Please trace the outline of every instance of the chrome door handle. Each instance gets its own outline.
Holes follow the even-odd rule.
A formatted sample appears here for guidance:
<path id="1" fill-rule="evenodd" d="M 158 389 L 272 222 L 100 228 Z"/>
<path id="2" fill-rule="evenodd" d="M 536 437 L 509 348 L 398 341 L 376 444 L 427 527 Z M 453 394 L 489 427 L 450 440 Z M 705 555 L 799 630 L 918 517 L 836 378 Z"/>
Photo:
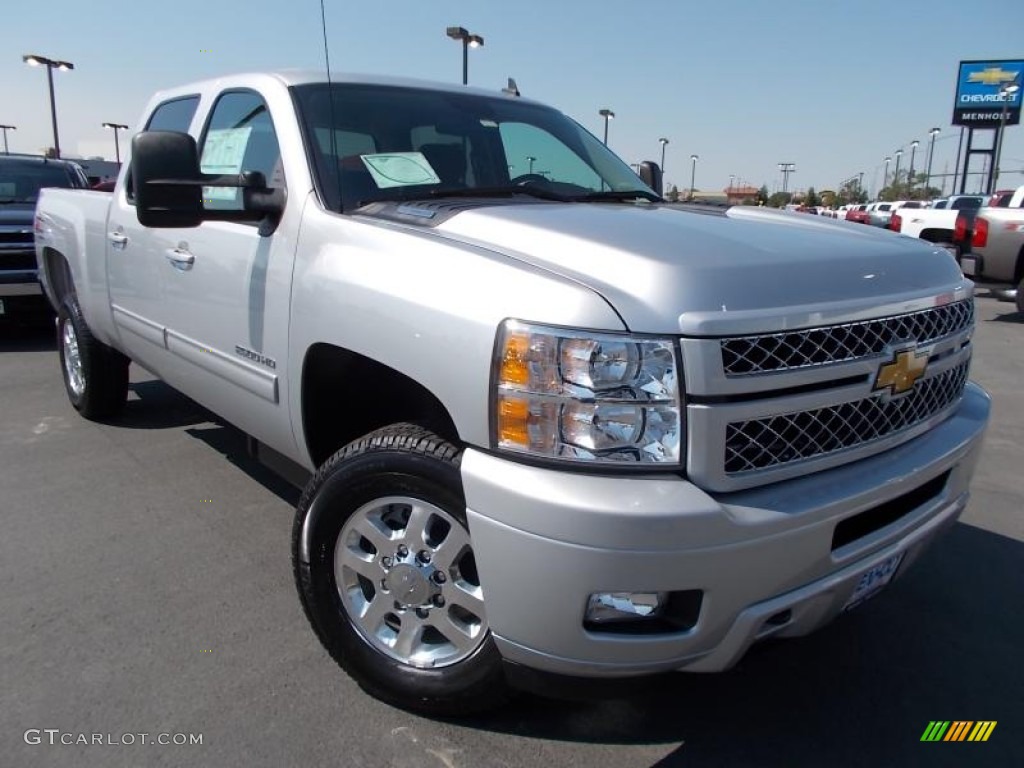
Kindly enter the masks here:
<path id="1" fill-rule="evenodd" d="M 113 247 L 123 249 L 128 241 L 128 237 L 120 231 L 115 230 L 108 232 L 108 239 Z"/>
<path id="2" fill-rule="evenodd" d="M 165 250 L 165 256 L 175 268 L 183 271 L 191 269 L 194 264 L 195 256 L 186 250 L 179 248 Z"/>

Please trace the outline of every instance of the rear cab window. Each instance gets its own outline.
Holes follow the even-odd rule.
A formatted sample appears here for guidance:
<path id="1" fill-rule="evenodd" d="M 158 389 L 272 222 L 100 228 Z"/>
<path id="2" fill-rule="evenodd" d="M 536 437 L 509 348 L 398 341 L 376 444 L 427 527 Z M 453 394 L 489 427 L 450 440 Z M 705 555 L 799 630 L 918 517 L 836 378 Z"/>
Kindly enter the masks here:
<path id="1" fill-rule="evenodd" d="M 200 101 L 199 95 L 190 95 L 183 97 L 179 97 L 163 102 L 154 109 L 144 129 L 146 131 L 171 131 L 187 133 L 190 127 Z M 131 181 L 131 169 L 129 166 L 124 185 L 126 197 L 130 203 L 134 200 Z"/>

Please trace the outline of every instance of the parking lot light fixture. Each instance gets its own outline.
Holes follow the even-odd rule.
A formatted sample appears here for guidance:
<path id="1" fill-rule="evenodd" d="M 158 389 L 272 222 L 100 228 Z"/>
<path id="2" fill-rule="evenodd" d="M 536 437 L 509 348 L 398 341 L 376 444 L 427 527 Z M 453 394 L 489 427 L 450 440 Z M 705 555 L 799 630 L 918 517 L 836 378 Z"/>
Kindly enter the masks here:
<path id="1" fill-rule="evenodd" d="M 608 122 L 615 117 L 615 113 L 611 110 L 607 108 L 603 108 L 599 110 L 599 115 L 604 118 L 604 135 L 603 142 L 607 147 L 608 141 Z"/>
<path id="2" fill-rule="evenodd" d="M 908 177 L 908 181 L 910 192 L 912 193 L 915 185 L 914 178 L 914 160 L 917 148 L 919 144 L 919 140 L 913 140 L 911 143 L 911 156 Z"/>
<path id="3" fill-rule="evenodd" d="M 899 170 L 901 157 L 903 153 L 903 149 L 899 149 L 894 152 L 896 159 L 896 163 L 895 167 L 893 185 L 895 186 L 899 184 Z"/>
<path id="4" fill-rule="evenodd" d="M 888 169 L 892 158 L 889 156 L 884 157 L 885 166 L 883 176 L 883 181 L 882 188 L 885 189 L 888 185 Z"/>
<path id="5" fill-rule="evenodd" d="M 8 130 L 16 130 L 16 126 L 2 124 L 0 128 L 3 132 L 4 148 L 4 154 L 9 154 L 8 142 L 7 133 Z"/>
<path id="6" fill-rule="evenodd" d="M 471 33 L 461 26 L 451 26 L 446 28 L 446 34 L 450 39 L 461 41 L 462 45 L 463 59 L 463 72 L 462 79 L 463 85 L 468 85 L 468 49 L 480 47 L 484 45 L 484 40 L 482 36 Z"/>
<path id="7" fill-rule="evenodd" d="M 941 129 L 938 127 L 934 127 L 929 131 L 930 141 L 927 164 L 926 177 L 926 193 L 930 186 L 930 182 L 932 163 L 934 151 L 934 147 L 936 136 L 940 133 Z"/>
<path id="8" fill-rule="evenodd" d="M 121 165 L 119 150 L 119 145 L 118 130 L 127 130 L 128 126 L 124 124 L 113 123 L 109 122 L 102 123 L 102 127 L 110 128 L 113 130 L 115 143 L 115 154 L 118 167 Z"/>
<path id="9" fill-rule="evenodd" d="M 689 198 L 692 201 L 695 195 L 695 171 L 696 163 L 699 158 L 698 154 L 691 154 L 690 158 L 691 160 L 691 182 Z"/>
<path id="10" fill-rule="evenodd" d="M 52 73 L 54 69 L 65 71 L 73 70 L 74 66 L 71 62 L 61 61 L 34 54 L 23 55 L 23 62 L 31 66 L 45 66 L 47 70 L 52 123 L 54 142 L 54 151 L 57 158 L 61 157 L 57 123 L 54 90 Z"/>
<path id="11" fill-rule="evenodd" d="M 661 145 L 661 168 L 663 175 L 665 168 L 665 157 L 666 147 L 669 142 L 668 138 L 663 137 L 658 139 Z"/>
<path id="12" fill-rule="evenodd" d="M 1020 74 L 1017 78 L 1000 86 L 999 94 L 1002 98 L 1002 109 L 1000 115 L 1000 122 L 997 136 L 993 168 L 994 170 L 988 192 L 993 193 L 998 186 L 998 180 L 1000 172 L 1001 155 L 1003 143 L 1003 139 L 1008 113 L 1008 106 L 1010 101 L 1014 100 L 1015 96 L 1020 90 Z"/>

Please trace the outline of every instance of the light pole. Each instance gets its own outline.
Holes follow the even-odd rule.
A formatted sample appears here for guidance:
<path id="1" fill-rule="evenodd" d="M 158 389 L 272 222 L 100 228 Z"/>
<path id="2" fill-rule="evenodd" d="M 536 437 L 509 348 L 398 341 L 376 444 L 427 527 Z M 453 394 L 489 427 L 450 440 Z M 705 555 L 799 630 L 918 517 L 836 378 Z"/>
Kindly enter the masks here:
<path id="1" fill-rule="evenodd" d="M 914 140 L 910 143 L 912 148 L 908 180 L 910 197 L 912 197 L 915 184 L 914 181 L 914 161 L 916 149 L 919 144 L 919 140 Z"/>
<path id="2" fill-rule="evenodd" d="M 885 167 L 883 177 L 883 183 L 882 188 L 885 189 L 888 185 L 888 169 L 892 158 L 888 156 L 884 157 Z"/>
<path id="3" fill-rule="evenodd" d="M 0 130 L 4 131 L 3 132 L 4 144 L 4 154 L 9 154 L 7 134 L 7 130 L 16 130 L 16 126 L 10 125 L 0 125 Z"/>
<path id="4" fill-rule="evenodd" d="M 607 108 L 603 108 L 599 110 L 599 115 L 604 118 L 604 137 L 603 142 L 607 147 L 608 141 L 608 124 L 610 119 L 614 119 L 615 113 L 611 110 Z"/>
<path id="5" fill-rule="evenodd" d="M 928 155 L 926 175 L 926 193 L 930 186 L 930 180 L 934 149 L 934 145 L 936 137 L 941 130 L 939 127 L 934 127 L 929 131 L 930 137 L 930 143 Z"/>
<path id="6" fill-rule="evenodd" d="M 699 158 L 698 154 L 692 154 L 690 157 L 692 165 L 691 168 L 691 183 L 689 199 L 692 201 L 695 196 L 695 171 L 696 163 Z"/>
<path id="7" fill-rule="evenodd" d="M 102 123 L 102 127 L 110 128 L 113 130 L 115 142 L 115 152 L 117 165 L 120 167 L 121 161 L 120 162 L 118 130 L 127 130 L 128 126 L 124 124 L 120 124 L 108 122 Z"/>
<path id="8" fill-rule="evenodd" d="M 899 169 L 901 157 L 903 153 L 903 149 L 899 149 L 894 152 L 896 159 L 896 163 L 894 173 L 894 178 L 893 185 L 894 187 L 898 186 L 899 182 Z"/>
<path id="9" fill-rule="evenodd" d="M 54 68 L 64 71 L 73 70 L 75 66 L 69 62 L 53 60 L 39 55 L 30 54 L 23 56 L 23 62 L 31 66 L 46 66 L 47 70 L 54 142 L 55 157 L 60 158 L 60 149 L 57 122 L 54 91 L 52 72 Z"/>
<path id="10" fill-rule="evenodd" d="M 526 156 L 525 158 L 529 164 L 529 168 L 528 173 L 533 174 L 534 163 L 538 159 L 534 156 Z"/>
<path id="11" fill-rule="evenodd" d="M 463 77 L 462 81 L 463 85 L 468 85 L 468 48 L 472 47 L 474 48 L 484 46 L 484 40 L 482 36 L 469 33 L 465 28 L 458 26 L 451 26 L 446 29 L 447 36 L 454 40 L 458 40 L 462 42 L 463 56 Z"/>
<path id="12" fill-rule="evenodd" d="M 662 173 L 664 176 L 665 164 L 665 157 L 666 147 L 669 142 L 669 139 L 663 137 L 658 139 L 661 145 L 661 167 Z"/>
<path id="13" fill-rule="evenodd" d="M 788 175 L 796 171 L 795 163 L 789 162 L 778 163 L 778 167 L 783 175 L 783 193 L 788 193 Z"/>
<path id="14" fill-rule="evenodd" d="M 998 179 L 1000 172 L 1001 154 L 1003 143 L 1003 138 L 1008 112 L 1008 103 L 1015 98 L 1020 89 L 1019 74 L 1018 78 L 1008 83 L 1004 83 L 999 89 L 999 93 L 1002 98 L 1002 107 L 994 161 L 994 170 L 988 193 L 992 194 L 998 187 Z"/>

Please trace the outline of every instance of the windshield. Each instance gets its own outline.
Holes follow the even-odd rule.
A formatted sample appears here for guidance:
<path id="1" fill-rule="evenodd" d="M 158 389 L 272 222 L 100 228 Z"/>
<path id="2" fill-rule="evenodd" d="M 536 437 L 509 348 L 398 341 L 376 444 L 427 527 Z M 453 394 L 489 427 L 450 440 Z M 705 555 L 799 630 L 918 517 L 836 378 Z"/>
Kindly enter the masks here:
<path id="1" fill-rule="evenodd" d="M 15 161 L 0 163 L 0 203 L 36 203 L 40 189 L 46 187 L 71 187 L 72 183 L 66 170 L 62 165 Z"/>
<path id="2" fill-rule="evenodd" d="M 322 197 L 330 209 L 348 211 L 374 201 L 418 199 L 447 196 L 506 196 L 520 193 L 544 199 L 563 200 L 644 198 L 659 199 L 628 166 L 574 121 L 553 109 L 512 98 L 389 86 L 354 84 L 315 84 L 293 88 Z"/>

